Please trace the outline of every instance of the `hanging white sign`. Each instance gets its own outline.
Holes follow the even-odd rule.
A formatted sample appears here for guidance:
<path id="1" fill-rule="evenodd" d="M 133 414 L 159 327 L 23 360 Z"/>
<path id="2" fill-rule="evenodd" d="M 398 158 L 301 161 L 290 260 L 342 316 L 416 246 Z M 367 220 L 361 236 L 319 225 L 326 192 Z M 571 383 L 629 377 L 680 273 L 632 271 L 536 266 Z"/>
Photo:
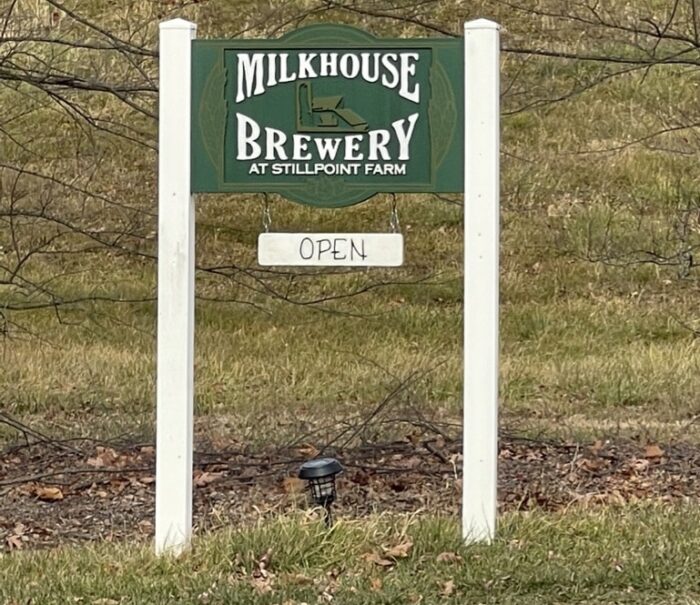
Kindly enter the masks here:
<path id="1" fill-rule="evenodd" d="M 316 266 L 339 267 L 398 267 L 404 263 L 404 244 L 403 235 L 399 233 L 297 233 L 265 232 L 258 236 L 258 264 L 262 266 Z"/>

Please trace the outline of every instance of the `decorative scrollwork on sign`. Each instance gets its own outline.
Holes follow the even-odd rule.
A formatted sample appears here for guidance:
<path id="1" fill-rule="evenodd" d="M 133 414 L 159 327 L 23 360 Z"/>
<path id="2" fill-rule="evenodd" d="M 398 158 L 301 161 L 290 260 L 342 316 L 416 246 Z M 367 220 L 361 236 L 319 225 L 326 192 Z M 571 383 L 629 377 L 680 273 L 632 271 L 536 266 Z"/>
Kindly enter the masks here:
<path id="1" fill-rule="evenodd" d="M 223 180 L 223 155 L 227 118 L 227 102 L 224 95 L 227 74 L 222 57 L 209 74 L 203 91 L 201 104 L 199 110 L 199 122 L 201 130 L 207 135 L 203 139 L 204 146 L 220 180 Z"/>
<path id="2" fill-rule="evenodd" d="M 429 109 L 432 151 L 431 164 L 432 171 L 436 171 L 449 151 L 456 129 L 458 114 L 455 96 L 453 92 L 447 75 L 440 64 L 435 64 L 431 70 L 430 81 L 432 94 Z"/>

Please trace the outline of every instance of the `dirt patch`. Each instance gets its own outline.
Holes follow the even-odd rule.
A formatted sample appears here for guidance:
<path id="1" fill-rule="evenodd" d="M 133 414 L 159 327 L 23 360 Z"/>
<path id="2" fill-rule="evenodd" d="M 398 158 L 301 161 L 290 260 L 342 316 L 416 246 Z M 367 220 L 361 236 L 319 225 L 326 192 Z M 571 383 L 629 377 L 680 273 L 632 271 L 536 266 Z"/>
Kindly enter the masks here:
<path id="1" fill-rule="evenodd" d="M 6 551 L 102 540 L 122 540 L 147 537 L 153 534 L 155 453 L 152 445 L 99 444 L 86 440 L 67 443 L 43 443 L 10 447 L 0 455 L 0 542 Z M 642 444 L 626 441 L 583 444 L 533 440 L 503 436 L 500 445 L 499 504 L 502 510 L 534 509 L 557 510 L 572 506 L 633 502 L 643 500 L 697 500 L 700 496 L 700 447 L 688 444 Z M 404 441 L 325 452 L 342 460 L 346 470 L 339 480 L 336 517 L 357 518 L 376 512 L 436 511 L 457 515 L 461 496 L 460 444 L 439 438 L 426 441 Z M 293 449 L 259 452 L 242 449 L 203 449 L 195 454 L 194 493 L 195 524 L 198 531 L 234 524 L 243 524 L 308 506 L 303 483 L 295 477 L 301 462 L 318 454 L 311 445 Z"/>

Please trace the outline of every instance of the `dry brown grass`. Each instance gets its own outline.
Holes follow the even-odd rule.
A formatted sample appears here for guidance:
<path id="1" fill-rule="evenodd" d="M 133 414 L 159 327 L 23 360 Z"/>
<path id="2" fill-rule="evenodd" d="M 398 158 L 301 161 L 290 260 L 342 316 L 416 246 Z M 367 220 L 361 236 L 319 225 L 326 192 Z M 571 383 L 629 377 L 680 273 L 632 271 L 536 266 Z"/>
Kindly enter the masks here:
<path id="1" fill-rule="evenodd" d="M 697 268 L 681 278 L 678 267 L 637 263 L 633 251 L 653 248 L 672 255 L 678 249 L 677 224 L 697 196 L 693 132 L 677 131 L 638 145 L 632 142 L 695 111 L 694 77 L 676 68 L 634 72 L 578 92 L 565 101 L 540 103 L 604 73 L 598 64 L 504 55 L 503 186 L 502 283 L 502 396 L 505 421 L 523 427 L 565 427 L 569 418 L 578 426 L 666 426 L 693 418 L 700 398 L 697 346 Z M 373 409 L 394 386 L 417 372 L 422 376 L 394 402 L 384 423 L 417 411 L 440 418 L 457 418 L 461 403 L 461 208 L 438 199 L 402 196 L 399 205 L 407 243 L 407 264 L 402 270 L 252 278 L 245 272 L 254 266 L 254 242 L 260 227 L 260 197 L 203 197 L 198 204 L 198 262 L 202 267 L 233 263 L 241 269 L 224 277 L 204 272 L 198 275 L 197 346 L 197 409 L 199 416 L 237 418 L 236 430 L 250 438 L 276 439 L 314 423 L 331 423 Z M 128 429 L 149 432 L 153 417 L 154 303 L 95 303 L 78 304 L 60 312 L 25 312 L 12 316 L 37 335 L 3 341 L 2 405 L 8 412 L 63 432 L 108 434 Z M 154 250 L 155 153 L 104 134 L 87 137 L 78 125 L 33 98 L 38 109 L 16 126 L 26 136 L 52 124 L 36 142 L 55 163 L 36 162 L 141 210 L 130 247 L 151 254 Z M 153 298 L 155 283 L 153 260 L 103 250 L 92 254 L 41 256 L 26 269 L 33 278 L 50 282 L 67 297 Z M 389 220 L 389 200 L 381 198 L 347 211 L 315 211 L 278 200 L 273 201 L 273 229 L 384 230 Z M 509 11 L 494 2 L 484 2 L 482 12 L 505 23 L 504 42 L 615 48 L 616 39 L 585 39 L 562 25 L 554 33 L 550 21 Z M 253 24 L 257 4 L 210 2 L 196 9 L 202 37 Z M 107 16 L 96 2 L 92 9 L 108 26 L 148 41 L 154 36 L 153 13 L 152 3 L 127 3 Z M 89 226 L 122 225 L 134 218 L 91 198 L 81 219 Z M 478 7 L 439 2 L 433 16 L 449 24 L 475 15 Z M 373 288 L 357 296 L 315 304 L 297 304 L 272 298 L 263 291 L 269 286 L 301 302 L 362 290 Z M 77 213 L 87 201 L 60 188 L 51 191 L 58 210 Z M 372 20 L 373 31 L 408 36 L 417 29 Z M 687 240 L 698 242 L 697 216 L 689 218 Z M 107 103 L 101 111 L 123 121 L 127 114 Z M 154 124 L 142 118 L 132 124 L 153 134 Z M 17 292 L 0 290 L 2 301 L 17 301 Z M 8 154 L 21 160 L 22 150 L 6 143 Z M 46 190 L 28 181 L 29 198 Z M 273 25 L 270 21 L 253 31 L 261 36 Z M 212 297 L 238 302 L 211 302 Z"/>

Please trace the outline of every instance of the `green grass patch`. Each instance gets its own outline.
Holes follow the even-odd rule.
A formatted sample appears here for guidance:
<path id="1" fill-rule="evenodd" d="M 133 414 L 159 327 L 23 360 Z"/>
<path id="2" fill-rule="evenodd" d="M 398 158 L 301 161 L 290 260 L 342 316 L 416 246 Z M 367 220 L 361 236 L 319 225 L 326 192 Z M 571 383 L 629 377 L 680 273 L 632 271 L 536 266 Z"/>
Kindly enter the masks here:
<path id="1" fill-rule="evenodd" d="M 459 538 L 459 526 L 453 519 L 429 517 L 409 518 L 386 517 L 355 522 L 341 521 L 329 532 L 316 522 L 295 518 L 281 518 L 246 529 L 223 531 L 195 540 L 192 551 L 178 559 L 154 558 L 148 545 L 108 545 L 0 555 L 0 597 L 3 603 L 29 602 L 47 605 L 72 602 L 133 604 L 180 603 L 251 603 L 262 604 L 339 602 L 344 604 L 413 603 L 559 604 L 568 603 L 623 603 L 627 604 L 696 603 L 700 597 L 700 582 L 695 571 L 700 563 L 700 515 L 695 508 L 647 506 L 571 511 L 565 514 L 510 514 L 502 520 L 498 540 L 492 545 L 464 546 Z"/>

